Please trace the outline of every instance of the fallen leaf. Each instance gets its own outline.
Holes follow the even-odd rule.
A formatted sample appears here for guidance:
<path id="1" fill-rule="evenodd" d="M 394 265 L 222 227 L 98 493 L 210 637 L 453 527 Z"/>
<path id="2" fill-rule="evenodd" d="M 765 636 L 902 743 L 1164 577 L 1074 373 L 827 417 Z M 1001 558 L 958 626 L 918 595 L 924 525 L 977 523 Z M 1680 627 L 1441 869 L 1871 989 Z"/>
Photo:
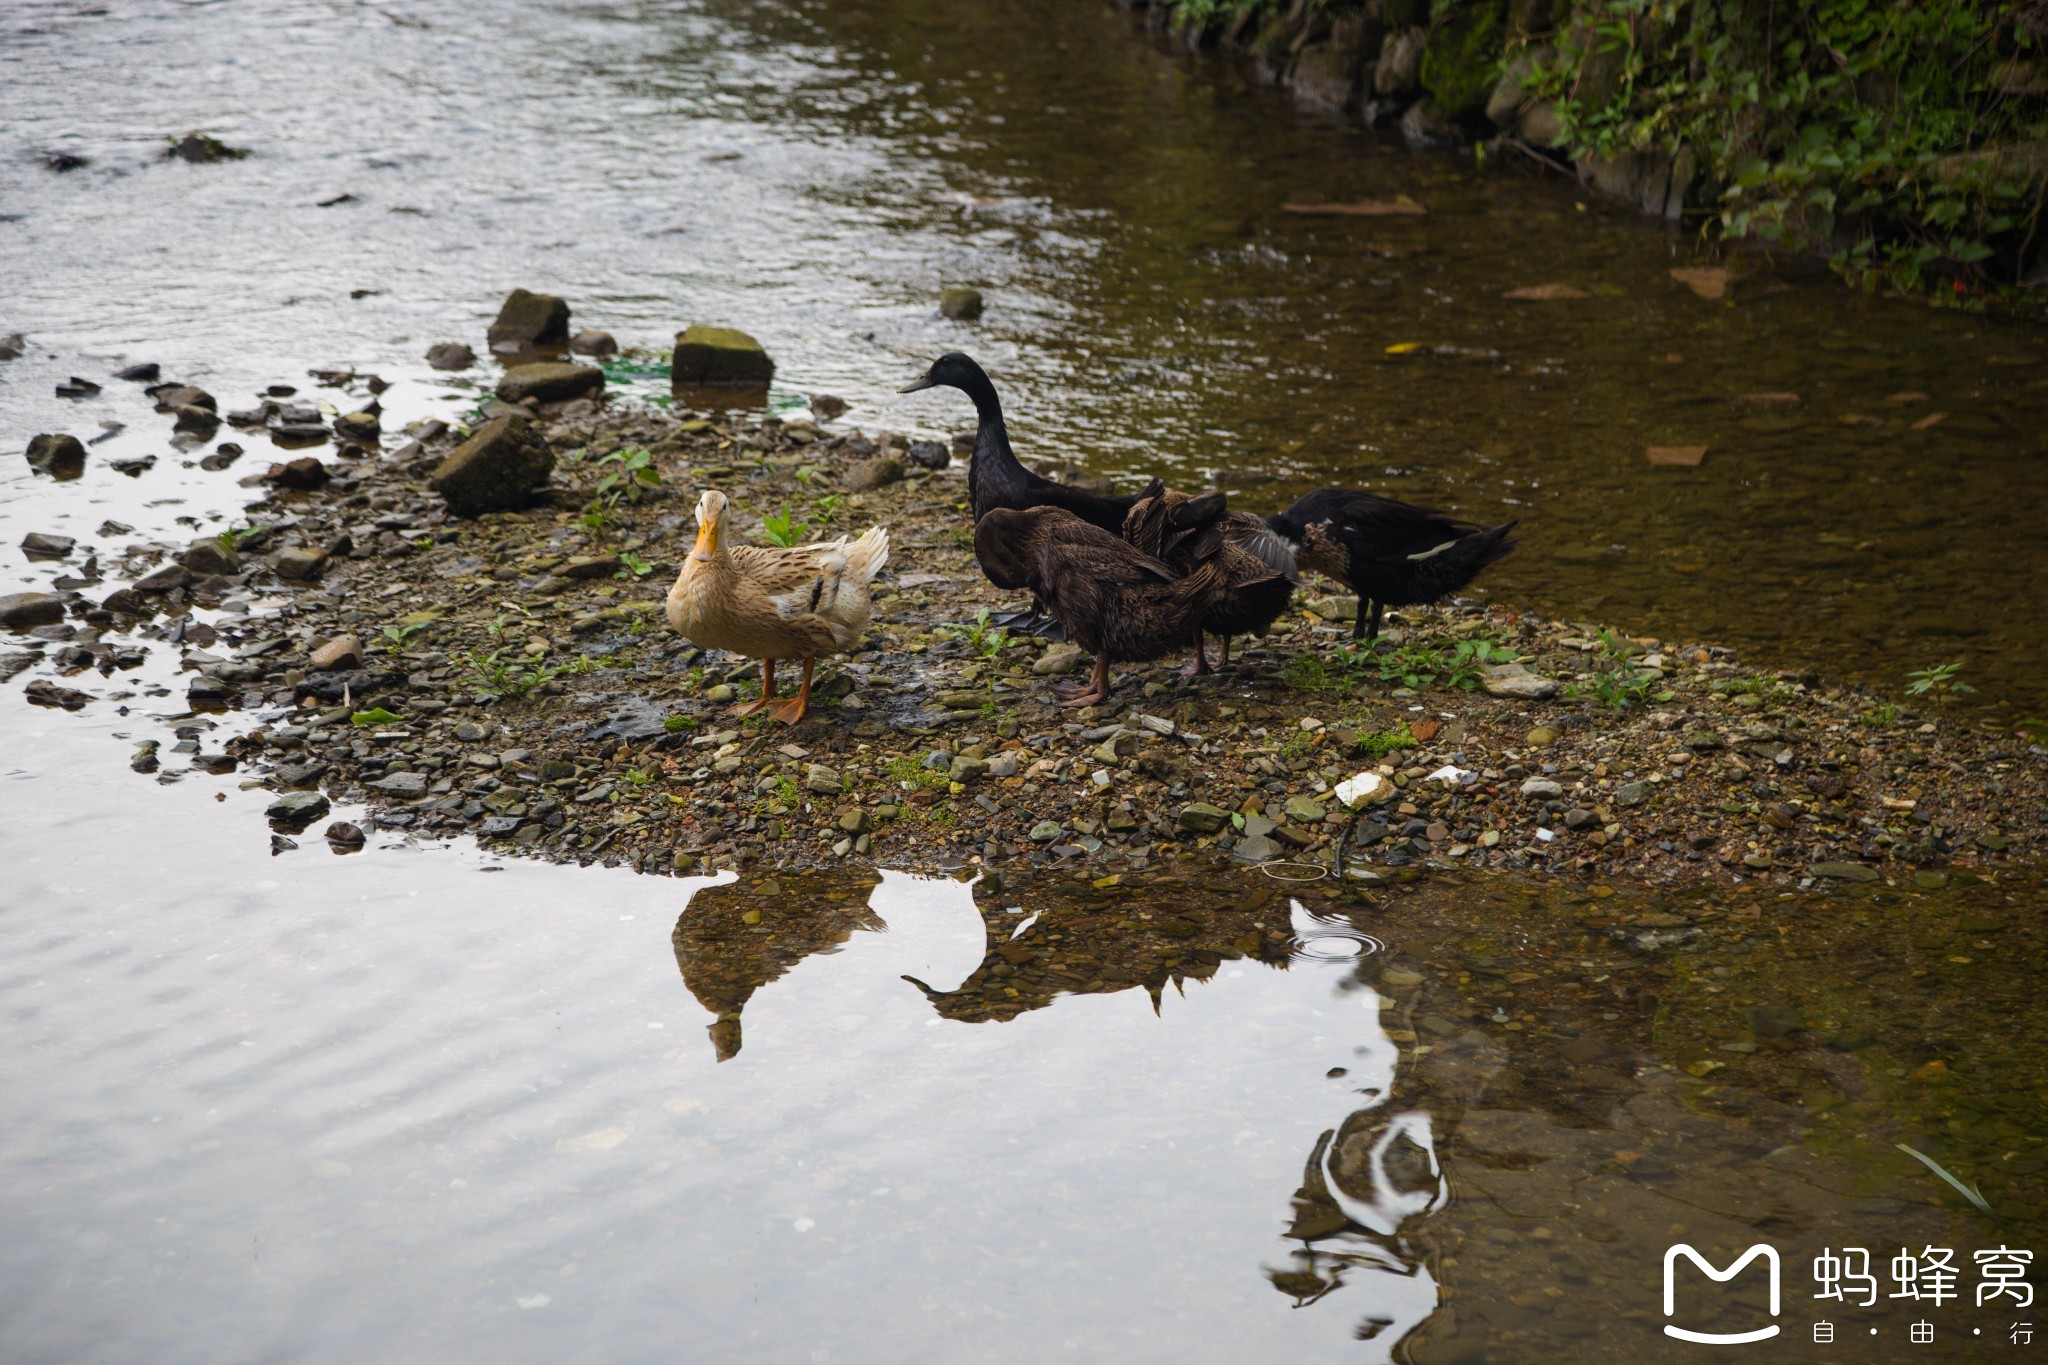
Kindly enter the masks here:
<path id="1" fill-rule="evenodd" d="M 1719 300 L 1725 297 L 1729 280 L 1729 272 L 1723 267 L 1676 267 L 1669 270 L 1670 278 L 1686 286 L 1702 299 Z"/>
<path id="2" fill-rule="evenodd" d="M 1911 429 L 1918 431 L 1926 430 L 1942 422 L 1948 415 L 1944 412 L 1933 412 L 1911 424 Z"/>
<path id="3" fill-rule="evenodd" d="M 1922 403 L 1929 401 L 1930 395 L 1924 392 L 1909 391 L 1891 394 L 1887 396 L 1884 401 L 1891 404 L 1904 405 L 1910 405 Z"/>
<path id="4" fill-rule="evenodd" d="M 1404 355 L 1420 349 L 1424 343 L 1416 342 L 1395 343 L 1385 348 L 1385 354 L 1392 355 Z"/>
<path id="5" fill-rule="evenodd" d="M 1585 291 L 1566 284 L 1553 283 L 1518 288 L 1506 292 L 1502 297 L 1507 300 L 1528 301 L 1550 301 L 1584 299 L 1591 296 Z"/>
<path id="6" fill-rule="evenodd" d="M 1670 365 L 1679 365 L 1685 363 L 1685 357 L 1681 354 L 1676 352 L 1650 356 L 1650 359 L 1655 363 Z"/>
<path id="7" fill-rule="evenodd" d="M 1440 722 L 1432 719 L 1418 719 L 1410 722 L 1408 727 L 1413 738 L 1419 742 L 1428 742 L 1436 737 L 1442 728 Z"/>
<path id="8" fill-rule="evenodd" d="M 1698 467 L 1709 449 L 1705 446 L 1665 447 L 1650 446 L 1645 449 L 1650 465 L 1668 467 Z"/>
<path id="9" fill-rule="evenodd" d="M 1790 392 L 1758 392 L 1741 395 L 1738 401 L 1757 406 L 1794 406 L 1803 402 L 1798 394 Z"/>
<path id="10" fill-rule="evenodd" d="M 1849 413 L 1838 414 L 1836 420 L 1838 424 L 1846 426 L 1876 426 L 1881 425 L 1881 420 L 1865 414 Z"/>
<path id="11" fill-rule="evenodd" d="M 1427 210 L 1421 205 L 1403 196 L 1391 201 L 1363 201 L 1347 203 L 1309 203 L 1287 202 L 1281 206 L 1284 212 L 1313 216 L 1349 216 L 1372 217 L 1401 216 L 1426 216 Z"/>

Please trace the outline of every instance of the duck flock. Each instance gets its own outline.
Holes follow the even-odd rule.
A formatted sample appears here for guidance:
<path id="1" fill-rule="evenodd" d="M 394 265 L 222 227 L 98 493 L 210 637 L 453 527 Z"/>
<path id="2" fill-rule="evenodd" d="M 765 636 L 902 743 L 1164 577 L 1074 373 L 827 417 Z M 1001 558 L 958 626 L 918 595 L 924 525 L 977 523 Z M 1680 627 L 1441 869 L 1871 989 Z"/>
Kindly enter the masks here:
<path id="1" fill-rule="evenodd" d="M 957 351 L 943 355 L 906 392 L 950 386 L 974 401 L 979 421 L 968 478 L 976 560 L 991 584 L 1031 594 L 1030 606 L 992 618 L 992 623 L 1073 642 L 1095 656 L 1088 681 L 1055 685 L 1066 707 L 1098 705 L 1111 695 L 1110 665 L 1148 661 L 1190 648 L 1189 673 L 1210 672 L 1204 637 L 1218 636 L 1225 664 L 1234 635 L 1263 635 L 1285 610 L 1304 570 L 1344 583 L 1360 598 L 1353 637 L 1366 643 L 1375 638 L 1386 608 L 1440 602 L 1514 549 L 1514 520 L 1485 530 L 1425 508 L 1357 490 L 1319 488 L 1266 518 L 1231 510 L 1221 490 L 1188 495 L 1154 480 L 1134 495 L 1106 496 L 1056 482 L 1025 467 L 1012 451 L 995 386 L 974 359 Z M 691 643 L 761 661 L 762 697 L 732 708 L 737 715 L 763 710 L 791 726 L 804 718 L 816 658 L 851 648 L 872 618 L 870 585 L 889 557 L 889 533 L 879 525 L 854 539 L 790 547 L 728 545 L 723 534 L 727 499 L 714 489 L 699 498 L 697 539 L 665 601 L 669 624 Z M 788 700 L 776 696 L 775 664 L 797 660 L 804 666 L 799 690 Z"/>

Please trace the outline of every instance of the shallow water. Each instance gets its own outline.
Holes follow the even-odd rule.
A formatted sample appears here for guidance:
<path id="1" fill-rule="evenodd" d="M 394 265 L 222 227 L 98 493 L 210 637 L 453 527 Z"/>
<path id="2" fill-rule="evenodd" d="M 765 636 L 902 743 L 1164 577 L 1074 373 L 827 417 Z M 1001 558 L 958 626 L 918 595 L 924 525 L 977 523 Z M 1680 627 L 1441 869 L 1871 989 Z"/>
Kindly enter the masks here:
<path id="1" fill-rule="evenodd" d="M 1657 1258 L 1681 1240 L 1716 1259 L 1766 1240 L 1785 1258 L 1784 1332 L 1801 1339 L 1821 1315 L 1898 1351 L 1917 1316 L 1953 1342 L 2005 1326 L 1995 1304 L 1816 1306 L 1809 1266 L 1822 1247 L 1916 1248 L 2038 1247 L 2048 1216 L 2039 1091 L 2038 887 L 1981 882 L 1947 892 L 1669 902 L 1456 877 L 1344 894 L 1233 868 L 1101 891 L 1071 878 L 972 884 L 888 875 L 688 881 L 491 860 L 378 834 L 363 854 L 267 853 L 258 793 L 202 776 L 160 786 L 106 763 L 60 772 L 80 722 L 58 717 L 40 734 L 18 727 L 3 799 L 16 812 L 62 802 L 37 847 L 15 849 L 0 938 L 1 1082 L 18 1103 L 0 1138 L 0 1336 L 10 1360 L 195 1361 L 235 1354 L 315 1360 L 813 1360 L 1260 1359 L 1429 1360 L 1640 1359 L 1662 1321 Z M 1754 1326 L 1756 1288 L 1724 1302 L 1688 1287 L 1681 1314 L 1708 1330 Z M 1978 1187 L 2000 1217 L 1985 1219 L 1892 1145 L 1907 1141 Z M 1615 941 L 1681 920 L 1702 932 L 1684 947 L 1647 952 Z"/>
<path id="2" fill-rule="evenodd" d="M 1660 1256 L 1685 1239 L 1718 1261 L 1760 1240 L 1784 1254 L 1786 1357 L 1823 1309 L 1881 1359 L 1907 1352 L 1908 1303 L 1815 1304 L 1810 1266 L 1822 1247 L 1931 1245 L 1971 1249 L 2041 1246 L 2044 1191 L 2037 881 L 1713 903 L 1447 878 L 1336 896 L 1235 867 L 1139 886 L 862 879 L 716 885 L 496 860 L 378 833 L 361 855 L 269 850 L 261 792 L 188 770 L 174 726 L 212 754 L 235 722 L 185 716 L 175 648 L 159 641 L 79 716 L 28 708 L 16 678 L 0 689 L 0 1084 L 16 1100 L 0 1136 L 0 1354 L 11 1360 L 1042 1360 L 1657 1359 Z M 231 519 L 266 448 L 210 474 L 111 368 L 146 358 L 240 406 L 254 389 L 338 361 L 386 374 L 386 427 L 470 401 L 418 360 L 429 342 L 480 335 L 505 288 L 552 287 L 630 344 L 703 318 L 748 326 L 782 359 L 782 400 L 836 390 L 864 426 L 956 427 L 962 405 L 890 392 L 940 348 L 964 344 L 997 368 L 1028 454 L 1128 472 L 1227 473 L 1256 507 L 1321 478 L 1354 478 L 1528 524 L 1528 548 L 1489 581 L 1501 598 L 1875 677 L 1958 656 L 1989 695 L 2039 707 L 2021 576 L 2038 568 L 2043 386 L 2036 333 L 1766 278 L 1708 305 L 1663 278 L 1688 245 L 1546 181 L 1403 154 L 1285 110 L 1223 69 L 1152 49 L 1096 5 L 420 5 L 19 3 L 0 13 L 0 331 L 28 330 L 32 355 L 0 366 L 0 451 L 39 431 L 124 423 L 61 488 L 0 461 L 0 592 L 79 568 L 20 560 L 22 531 L 75 534 L 111 565 L 127 544 L 186 541 Z M 1278 202 L 1410 193 L 1431 208 L 1419 222 L 1299 219 Z M 1947 1359 L 2003 1342 L 2007 1315 L 1967 1300 L 1927 1309 Z M 257 149 L 248 162 L 159 165 L 156 138 L 195 126 Z M 983 286 L 990 315 L 967 329 L 932 314 L 936 285 Z M 1719 1306 L 1691 1285 L 1685 1320 L 1753 1324 L 1752 1289 Z M 1560 278 L 1593 298 L 1509 309 L 1500 291 Z M 1647 444 L 1710 444 L 1699 470 L 1647 470 Z M 1895 1142 L 1974 1183 L 1999 1217 L 1986 1220 Z M 1730 393 L 1798 389 L 1803 409 L 1746 411 Z M 163 781 L 124 768 L 142 739 L 165 740 Z M 71 372 L 107 382 L 96 400 L 50 397 Z M 30 153 L 82 151 L 94 165 L 56 176 Z M 1385 355 L 1406 340 L 1502 353 Z M 158 454 L 133 480 L 108 460 Z"/>

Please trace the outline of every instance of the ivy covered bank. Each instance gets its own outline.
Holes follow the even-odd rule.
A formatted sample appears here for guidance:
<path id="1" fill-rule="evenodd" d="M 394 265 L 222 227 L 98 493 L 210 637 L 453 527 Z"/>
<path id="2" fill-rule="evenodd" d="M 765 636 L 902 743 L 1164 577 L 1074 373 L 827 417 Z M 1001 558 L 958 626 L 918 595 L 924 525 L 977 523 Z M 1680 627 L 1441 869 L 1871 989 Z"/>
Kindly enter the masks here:
<path id="1" fill-rule="evenodd" d="M 2034 311 L 2048 298 L 2048 233 L 2042 230 L 2048 183 L 2048 0 L 1816 0 L 1126 0 L 1186 44 L 1240 52 L 1265 79 L 1288 86 L 1304 104 L 1398 128 L 1412 145 L 1483 141 L 1557 162 L 1603 193 L 1712 234 L 1825 255 L 1843 278 L 1867 288 L 1916 292 L 1968 304 L 2015 304 Z"/>

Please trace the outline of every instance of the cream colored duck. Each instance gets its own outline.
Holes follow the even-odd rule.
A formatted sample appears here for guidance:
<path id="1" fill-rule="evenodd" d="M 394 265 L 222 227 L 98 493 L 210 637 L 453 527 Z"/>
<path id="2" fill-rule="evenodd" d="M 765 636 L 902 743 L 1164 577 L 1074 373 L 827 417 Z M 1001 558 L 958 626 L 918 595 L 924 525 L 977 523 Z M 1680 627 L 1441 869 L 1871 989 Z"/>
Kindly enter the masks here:
<path id="1" fill-rule="evenodd" d="M 858 538 L 786 548 L 723 544 L 723 520 L 729 500 L 714 489 L 699 497 L 697 542 L 666 597 L 666 616 L 672 628 L 698 647 L 724 650 L 762 661 L 762 699 L 731 708 L 739 716 L 766 709 L 777 719 L 793 726 L 805 716 L 816 657 L 846 650 L 856 643 L 871 618 L 870 582 L 887 561 L 889 542 L 887 529 L 876 525 Z M 798 695 L 777 704 L 774 667 L 778 659 L 801 659 L 805 667 Z"/>

